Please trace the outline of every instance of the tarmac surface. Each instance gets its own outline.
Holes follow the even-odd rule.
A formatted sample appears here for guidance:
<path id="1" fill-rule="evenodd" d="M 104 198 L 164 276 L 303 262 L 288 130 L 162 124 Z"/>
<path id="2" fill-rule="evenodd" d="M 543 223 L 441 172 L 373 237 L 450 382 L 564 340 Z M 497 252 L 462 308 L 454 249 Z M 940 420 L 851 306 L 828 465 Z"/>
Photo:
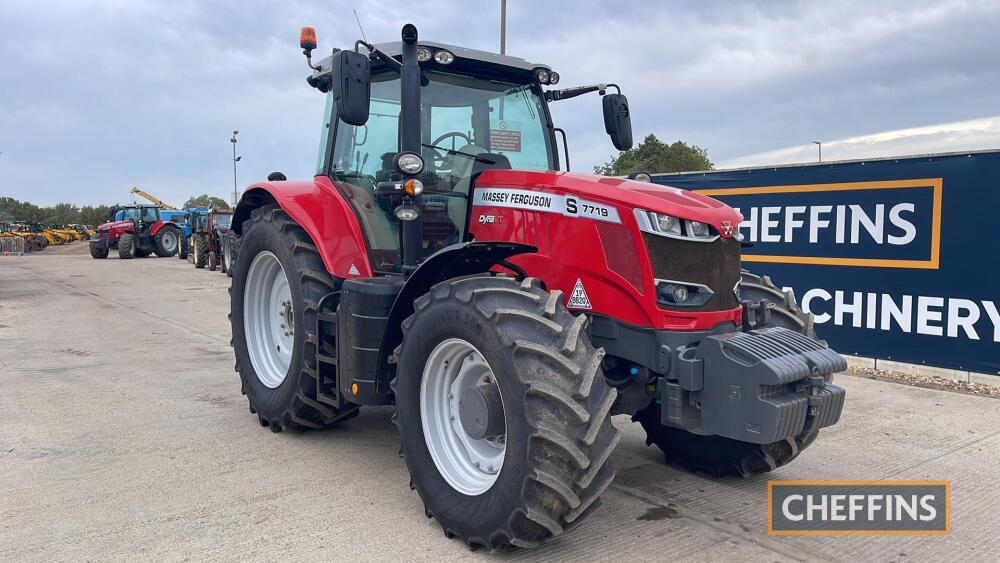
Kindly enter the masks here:
<path id="1" fill-rule="evenodd" d="M 849 391 L 841 424 L 822 432 L 816 443 L 789 465 L 757 479 L 716 479 L 686 473 L 663 464 L 659 450 L 645 446 L 642 429 L 624 417 L 614 419 L 624 436 L 611 461 L 619 473 L 598 511 L 574 531 L 537 550 L 497 554 L 469 551 L 461 542 L 446 539 L 436 521 L 426 519 L 417 495 L 411 491 L 388 408 L 364 408 L 358 417 L 337 428 L 319 432 L 271 434 L 249 412 L 233 364 L 227 315 L 229 278 L 173 258 L 92 260 L 80 242 L 21 257 L 0 257 L 0 559 L 12 561 L 96 560 L 448 560 L 782 561 L 877 560 L 881 561 L 1000 560 L 1000 401 L 993 399 L 842 375 L 836 381 Z M 950 479 L 952 535 L 944 537 L 780 537 L 767 535 L 767 479 Z"/>

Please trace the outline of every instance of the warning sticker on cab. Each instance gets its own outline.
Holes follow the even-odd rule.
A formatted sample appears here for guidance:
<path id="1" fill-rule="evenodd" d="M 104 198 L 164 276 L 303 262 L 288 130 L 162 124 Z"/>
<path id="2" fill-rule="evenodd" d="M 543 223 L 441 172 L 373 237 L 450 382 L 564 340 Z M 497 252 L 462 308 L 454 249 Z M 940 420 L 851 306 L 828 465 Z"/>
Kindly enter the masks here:
<path id="1" fill-rule="evenodd" d="M 554 194 L 525 190 L 505 188 L 482 188 L 474 190 L 473 205 L 500 207 L 556 213 L 569 217 L 594 219 L 614 223 L 621 223 L 618 213 L 616 208 L 569 195 Z"/>
<path id="2" fill-rule="evenodd" d="M 501 120 L 497 123 L 491 123 L 490 136 L 490 149 L 505 152 L 521 152 L 521 139 L 520 122 Z"/>

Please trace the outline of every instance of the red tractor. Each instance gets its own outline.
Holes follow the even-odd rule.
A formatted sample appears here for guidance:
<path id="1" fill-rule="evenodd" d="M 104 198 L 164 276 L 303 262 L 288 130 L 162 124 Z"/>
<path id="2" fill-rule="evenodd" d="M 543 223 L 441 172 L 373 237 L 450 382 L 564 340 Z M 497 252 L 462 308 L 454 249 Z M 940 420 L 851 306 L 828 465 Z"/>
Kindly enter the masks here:
<path id="1" fill-rule="evenodd" d="M 814 337 L 811 317 L 799 309 L 792 294 L 741 270 L 740 214 L 720 202 L 698 194 L 644 182 L 562 171 L 548 104 L 592 92 L 601 94 L 606 132 L 620 151 L 632 146 L 628 102 L 614 84 L 555 89 L 560 76 L 549 67 L 508 56 L 418 40 L 416 27 L 405 25 L 400 42 L 374 45 L 362 41 L 314 65 L 315 34 L 305 27 L 301 43 L 313 72 L 307 83 L 327 95 L 318 166 L 313 180 L 259 182 L 245 190 L 232 221 L 240 240 L 231 289 L 231 321 L 236 364 L 252 413 L 271 431 L 326 428 L 352 418 L 363 405 L 393 405 L 402 454 L 427 515 L 472 547 L 534 546 L 573 527 L 595 510 L 615 474 L 608 460 L 620 439 L 610 417 L 629 414 L 674 465 L 715 475 L 756 475 L 788 463 L 840 416 L 846 392 L 831 383 L 832 374 L 847 368 L 844 359 Z"/>
<path id="2" fill-rule="evenodd" d="M 182 231 L 179 225 L 171 221 L 160 220 L 160 207 L 143 205 L 132 205 L 116 209 L 111 221 L 98 226 L 96 235 L 89 240 L 91 256 L 96 259 L 106 258 L 112 248 L 117 248 L 120 259 L 127 259 L 138 257 L 145 257 L 152 253 L 162 257 L 174 256 L 178 251 Z"/>
<path id="3" fill-rule="evenodd" d="M 205 213 L 192 213 L 190 222 L 193 232 L 191 236 L 191 258 L 196 268 L 204 268 L 208 266 L 209 270 L 214 271 L 221 265 L 225 274 L 230 263 L 224 256 L 228 246 L 229 234 L 233 213 L 228 209 L 220 210 L 210 209 Z"/>

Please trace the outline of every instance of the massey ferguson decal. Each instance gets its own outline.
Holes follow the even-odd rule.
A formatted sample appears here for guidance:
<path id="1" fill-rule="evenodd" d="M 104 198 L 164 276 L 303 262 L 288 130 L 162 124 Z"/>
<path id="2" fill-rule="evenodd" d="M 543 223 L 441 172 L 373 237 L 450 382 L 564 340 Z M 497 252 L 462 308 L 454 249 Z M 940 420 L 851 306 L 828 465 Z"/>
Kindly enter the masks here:
<path id="1" fill-rule="evenodd" d="M 568 195 L 554 194 L 525 190 L 501 188 L 475 189 L 473 205 L 501 207 L 555 213 L 574 218 L 586 218 L 614 223 L 621 223 L 618 213 L 614 207 L 582 199 L 576 196 Z"/>

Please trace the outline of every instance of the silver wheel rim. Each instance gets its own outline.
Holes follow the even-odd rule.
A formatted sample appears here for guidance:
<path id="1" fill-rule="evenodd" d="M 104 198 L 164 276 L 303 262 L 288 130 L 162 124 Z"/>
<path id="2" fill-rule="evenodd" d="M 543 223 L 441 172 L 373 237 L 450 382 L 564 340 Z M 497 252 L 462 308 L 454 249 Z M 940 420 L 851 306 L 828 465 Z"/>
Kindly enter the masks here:
<path id="1" fill-rule="evenodd" d="M 161 243 L 164 250 L 169 253 L 174 251 L 177 247 L 178 242 L 176 234 L 171 230 L 167 230 L 163 235 L 161 239 Z"/>
<path id="2" fill-rule="evenodd" d="M 294 343 L 294 322 L 290 290 L 288 280 L 277 257 L 269 251 L 263 251 L 255 256 L 248 270 L 244 295 L 244 331 L 250 359 L 258 379 L 268 388 L 275 388 L 281 385 L 285 379 L 291 362 Z"/>
<path id="3" fill-rule="evenodd" d="M 420 410 L 424 439 L 434 463 L 444 479 L 458 492 L 471 496 L 479 495 L 490 489 L 497 480 L 504 462 L 506 435 L 493 439 L 475 439 L 468 435 L 462 425 L 459 413 L 459 398 L 464 390 L 482 384 L 497 385 L 492 369 L 477 349 L 465 340 L 453 338 L 439 343 L 430 354 L 424 367 L 420 388 Z"/>

